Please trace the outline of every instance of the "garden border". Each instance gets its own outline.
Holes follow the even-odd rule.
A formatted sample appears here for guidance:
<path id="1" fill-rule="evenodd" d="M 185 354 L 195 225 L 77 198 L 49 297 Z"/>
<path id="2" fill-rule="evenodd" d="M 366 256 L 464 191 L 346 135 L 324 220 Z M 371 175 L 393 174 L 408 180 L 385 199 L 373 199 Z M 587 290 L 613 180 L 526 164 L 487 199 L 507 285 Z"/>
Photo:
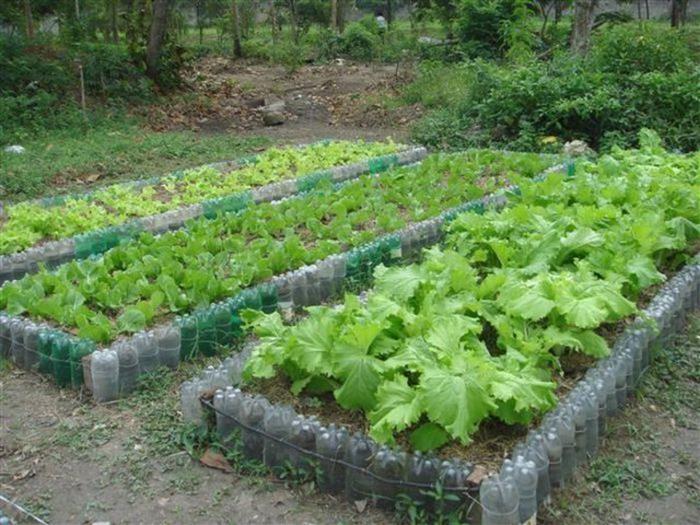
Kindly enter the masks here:
<path id="1" fill-rule="evenodd" d="M 342 426 L 330 423 L 325 428 L 313 417 L 307 418 L 282 404 L 271 404 L 263 396 L 244 392 L 235 387 L 236 382 L 223 388 L 198 389 L 195 383 L 184 382 L 181 389 L 183 415 L 188 422 L 207 426 L 208 414 L 214 414 L 217 431 L 225 446 L 233 431 L 240 431 L 244 455 L 249 459 L 263 460 L 273 470 L 312 465 L 308 461 L 315 460 L 332 469 L 343 468 L 342 479 L 328 480 L 324 488 L 342 486 L 351 500 L 363 499 L 356 496 L 395 501 L 403 487 L 425 503 L 426 497 L 420 491 L 435 491 L 437 482 L 442 481 L 442 492 L 456 494 L 466 505 L 470 522 L 478 523 L 484 513 L 488 515 L 483 523 L 528 523 L 536 517 L 537 507 L 548 502 L 552 490 L 568 482 L 577 467 L 587 463 L 595 456 L 603 431 L 597 432 L 599 424 L 618 414 L 650 365 L 653 358 L 683 327 L 688 314 L 700 308 L 700 254 L 668 281 L 616 340 L 610 356 L 598 361 L 537 427 L 530 429 L 527 440 L 518 443 L 503 464 L 501 471 L 519 456 L 528 461 L 533 460 L 537 470 L 536 507 L 518 505 L 505 516 L 502 509 L 483 509 L 479 495 L 482 480 L 470 480 L 471 465 L 454 458 L 432 459 L 431 468 L 426 468 L 427 456 L 376 445 L 368 436 L 356 434 L 351 438 L 346 431 L 341 444 L 336 438 L 335 456 L 326 456 L 303 444 L 314 440 L 313 447 L 322 442 L 325 447 Z M 590 396 L 596 409 L 583 427 L 562 439 L 563 431 L 554 430 L 553 421 L 570 406 L 576 412 L 586 410 L 576 399 L 583 392 Z M 411 480 L 387 477 L 399 458 L 404 459 L 402 465 L 415 469 Z M 349 453 L 347 447 L 351 439 L 371 444 L 360 462 L 348 462 L 348 457 L 358 460 L 358 455 Z M 612 372 L 614 380 L 594 396 L 587 386 Z M 562 450 L 549 448 L 542 437 L 545 432 L 554 433 L 562 443 Z M 241 371 L 250 352 L 246 350 L 239 353 L 239 363 L 228 362 L 233 369 Z M 254 404 L 262 408 L 257 419 L 248 414 L 246 420 L 244 404 Z M 424 479 L 426 469 L 433 474 L 433 482 Z M 358 491 L 358 484 L 370 490 L 369 494 Z M 283 438 L 284 434 L 292 436 L 293 442 Z M 209 370 L 208 376 L 215 378 L 216 372 Z M 287 428 L 279 428 L 283 418 Z M 359 483 L 348 471 L 360 477 Z M 462 477 L 454 475 L 462 468 Z M 497 474 L 485 479 L 499 479 Z M 565 461 L 574 462 L 568 469 Z M 375 462 L 381 450 L 383 456 Z M 501 518 L 507 521 L 487 521 Z"/>
<path id="2" fill-rule="evenodd" d="M 25 275 L 36 271 L 41 262 L 51 269 L 70 261 L 103 253 L 122 242 L 132 239 L 143 232 L 159 233 L 180 228 L 189 220 L 200 217 L 213 218 L 219 213 L 239 211 L 251 205 L 278 200 L 312 189 L 323 180 L 341 182 L 359 177 L 364 174 L 382 172 L 393 166 L 411 164 L 422 160 L 427 154 L 426 148 L 419 146 L 408 146 L 394 154 L 372 157 L 356 163 L 342 165 L 293 178 L 285 179 L 276 182 L 157 214 L 134 219 L 117 225 L 93 230 L 85 233 L 31 247 L 19 252 L 0 256 L 0 285 L 6 282 L 19 279 Z"/>

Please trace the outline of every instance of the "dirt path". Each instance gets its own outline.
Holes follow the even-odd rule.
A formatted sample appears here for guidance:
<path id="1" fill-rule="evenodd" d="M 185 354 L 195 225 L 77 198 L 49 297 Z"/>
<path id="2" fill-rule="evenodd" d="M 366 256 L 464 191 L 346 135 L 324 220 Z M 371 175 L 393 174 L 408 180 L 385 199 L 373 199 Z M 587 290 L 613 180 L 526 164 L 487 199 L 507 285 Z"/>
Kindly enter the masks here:
<path id="1" fill-rule="evenodd" d="M 360 515 L 351 506 L 329 497 L 321 497 L 307 487 L 288 487 L 271 477 L 228 474 L 204 467 L 190 457 L 180 442 L 176 387 L 185 372 L 165 378 L 128 401 L 99 407 L 74 392 L 61 390 L 33 374 L 5 370 L 0 381 L 1 424 L 0 457 L 0 493 L 17 500 L 34 513 L 53 524 L 70 524 L 108 521 L 114 524 L 140 523 L 263 524 L 388 523 L 388 517 L 368 509 Z"/>
<path id="2" fill-rule="evenodd" d="M 417 106 L 399 106 L 390 100 L 411 76 L 411 67 L 406 65 L 358 65 L 342 63 L 304 66 L 291 74 L 280 66 L 232 63 L 223 57 L 210 57 L 199 61 L 188 77 L 189 92 L 146 110 L 149 124 L 155 130 L 190 129 L 208 133 L 237 133 L 247 135 L 263 135 L 284 143 L 300 143 L 327 138 L 375 140 L 391 137 L 397 140 L 406 140 L 409 126 L 421 113 Z M 264 126 L 262 106 L 282 102 L 284 123 L 277 126 Z"/>
<path id="3" fill-rule="evenodd" d="M 36 375 L 5 368 L 0 377 L 0 493 L 16 499 L 53 524 L 108 522 L 116 524 L 136 523 L 273 524 L 391 523 L 392 515 L 369 508 L 360 513 L 344 500 L 316 494 L 310 486 L 289 486 L 262 473 L 227 474 L 201 466 L 185 452 L 193 436 L 181 434 L 176 386 L 205 363 L 200 361 L 152 381 L 131 398 L 106 406 L 98 406 L 71 391 L 62 391 Z M 658 524 L 691 525 L 700 523 L 700 426 L 697 419 L 700 406 L 700 315 L 695 317 L 687 336 L 656 361 L 639 394 L 622 416 L 614 421 L 599 458 L 568 488 L 555 496 L 553 505 L 539 514 L 544 525 L 613 524 Z"/>

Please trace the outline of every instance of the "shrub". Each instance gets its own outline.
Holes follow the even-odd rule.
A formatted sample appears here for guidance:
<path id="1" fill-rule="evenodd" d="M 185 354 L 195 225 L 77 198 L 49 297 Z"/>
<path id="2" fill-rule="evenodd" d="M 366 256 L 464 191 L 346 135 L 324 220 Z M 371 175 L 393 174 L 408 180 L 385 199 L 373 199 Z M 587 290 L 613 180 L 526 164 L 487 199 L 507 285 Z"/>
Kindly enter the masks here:
<path id="1" fill-rule="evenodd" d="M 420 102 L 439 109 L 420 120 L 413 128 L 414 139 L 434 147 L 460 148 L 470 146 L 534 150 L 549 150 L 567 140 L 582 139 L 595 148 L 606 150 L 616 145 L 635 146 L 638 131 L 644 127 L 658 129 L 669 147 L 688 151 L 700 148 L 700 66 L 694 64 L 683 34 L 664 29 L 643 27 L 638 35 L 628 25 L 609 29 L 622 42 L 606 37 L 597 38 L 589 59 L 562 54 L 547 62 L 533 60 L 521 65 L 501 65 L 476 61 L 466 64 L 462 89 L 451 88 L 455 76 L 423 69 L 414 84 L 407 89 L 407 97 L 420 90 Z M 640 51 L 631 49 L 639 39 L 652 50 Z M 653 44 L 647 41 L 651 33 L 661 35 Z M 667 64 L 663 56 L 668 55 L 675 64 Z M 455 95 L 451 100 L 447 94 L 452 91 Z"/>
<path id="2" fill-rule="evenodd" d="M 597 34 L 594 40 L 591 56 L 592 65 L 602 71 L 618 75 L 632 75 L 636 73 L 661 72 L 672 72 L 687 69 L 693 62 L 692 51 L 687 42 L 679 31 L 653 23 L 641 24 L 635 22 L 609 27 Z"/>
<path id="3" fill-rule="evenodd" d="M 366 20 L 349 24 L 343 33 L 340 45 L 340 52 L 355 60 L 362 61 L 372 61 L 378 54 L 381 42 L 380 38 L 377 33 L 373 32 L 368 28 L 369 24 Z"/>

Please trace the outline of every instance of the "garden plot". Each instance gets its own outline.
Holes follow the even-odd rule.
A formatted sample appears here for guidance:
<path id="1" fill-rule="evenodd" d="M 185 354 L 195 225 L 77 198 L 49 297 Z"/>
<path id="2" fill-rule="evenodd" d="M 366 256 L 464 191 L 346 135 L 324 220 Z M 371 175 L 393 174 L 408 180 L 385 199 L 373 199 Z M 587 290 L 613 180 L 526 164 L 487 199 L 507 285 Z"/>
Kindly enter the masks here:
<path id="1" fill-rule="evenodd" d="M 83 382 L 82 360 L 100 344 L 110 345 L 115 352 L 100 353 L 88 377 L 109 378 L 106 399 L 133 388 L 137 376 L 163 365 L 173 366 L 197 353 L 212 355 L 221 344 L 229 344 L 240 335 L 239 311 L 245 308 L 276 309 L 280 293 L 270 277 L 351 249 L 354 263 L 349 259 L 343 271 L 352 277 L 355 267 L 359 275 L 379 263 L 394 260 L 401 238 L 385 236 L 417 221 L 439 216 L 441 212 L 508 185 L 513 178 L 534 176 L 557 161 L 554 157 L 481 151 L 457 155 L 433 157 L 417 168 L 396 168 L 378 175 L 367 175 L 340 185 L 321 180 L 311 192 L 270 204 L 262 204 L 235 213 L 221 214 L 213 220 L 193 220 L 185 229 L 156 236 L 143 233 L 138 240 L 112 249 L 99 258 L 72 262 L 52 271 L 44 270 L 4 286 L 0 291 L 0 304 L 12 317 L 3 318 L 3 352 L 10 352 L 18 365 L 53 375 L 59 384 L 78 386 Z M 426 231 L 438 232 L 437 222 Z M 318 299 L 307 295 L 307 305 Z"/>
<path id="2" fill-rule="evenodd" d="M 217 428 L 225 445 L 286 475 L 315 475 L 319 487 L 330 492 L 344 491 L 351 500 L 373 498 L 385 503 L 404 493 L 419 503 L 453 511 L 459 502 L 443 495 L 457 494 L 473 519 L 483 509 L 483 523 L 519 523 L 531 518 L 553 489 L 569 481 L 576 467 L 594 456 L 607 419 L 618 412 L 652 358 L 680 328 L 687 312 L 698 308 L 700 265 L 695 261 L 700 219 L 700 157 L 665 154 L 654 136 L 647 135 L 641 151 L 621 152 L 579 165 L 573 179 L 554 174 L 536 184 L 524 181 L 519 196 L 504 211 L 465 212 L 452 222 L 443 247 L 430 249 L 421 263 L 376 269 L 374 287 L 361 297 L 347 296 L 340 306 L 314 308 L 298 324 L 286 325 L 279 313 L 243 312 L 242 317 L 258 335 L 258 341 L 182 388 L 183 413 L 191 422 L 207 424 L 198 400 L 215 388 L 227 387 L 204 404 L 215 412 Z M 487 424 L 515 437 L 490 450 L 478 442 Z M 650 303 L 648 291 L 678 271 Z M 442 450 L 443 459 L 424 453 Z M 499 472 L 481 483 L 487 471 Z M 292 396 L 294 407 L 282 403 Z"/>
<path id="3" fill-rule="evenodd" d="M 419 160 L 426 154 L 423 148 L 410 148 L 390 143 L 334 142 L 327 141 L 303 147 L 272 148 L 264 153 L 233 163 L 221 163 L 164 177 L 115 185 L 83 195 L 64 196 L 11 205 L 7 208 L 5 219 L 0 226 L 0 267 L 0 282 L 17 278 L 37 270 L 40 262 L 52 267 L 75 258 L 84 258 L 101 253 L 145 231 L 157 233 L 181 227 L 187 220 L 200 216 L 211 217 L 222 211 L 237 211 L 257 202 L 267 202 L 308 190 L 325 178 L 337 181 L 346 180 L 367 172 L 377 173 L 397 164 L 409 164 Z"/>

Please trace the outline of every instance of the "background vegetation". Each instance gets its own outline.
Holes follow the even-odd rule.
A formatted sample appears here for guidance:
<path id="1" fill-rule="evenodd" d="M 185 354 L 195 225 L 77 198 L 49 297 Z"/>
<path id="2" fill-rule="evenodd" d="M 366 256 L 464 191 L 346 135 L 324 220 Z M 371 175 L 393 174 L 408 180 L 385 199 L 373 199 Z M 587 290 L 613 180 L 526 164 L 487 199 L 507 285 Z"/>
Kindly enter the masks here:
<path id="1" fill-rule="evenodd" d="M 685 151 L 696 150 L 700 141 L 700 29 L 687 0 L 669 0 L 667 11 L 649 10 L 649 0 L 620 1 L 604 12 L 597 0 L 194 0 L 0 0 L 0 145 L 44 138 L 53 143 L 53 133 L 75 138 L 112 124 L 123 131 L 125 115 L 135 107 L 157 103 L 182 89 L 182 76 L 200 57 L 212 55 L 284 65 L 290 73 L 305 64 L 329 62 L 339 58 L 358 62 L 402 64 L 415 73 L 392 104 L 419 104 L 427 111 L 412 127 L 412 138 L 432 147 L 450 149 L 472 146 L 490 146 L 530 150 L 560 150 L 564 142 L 580 138 L 596 149 L 634 145 L 640 127 L 658 128 L 670 147 Z"/>

